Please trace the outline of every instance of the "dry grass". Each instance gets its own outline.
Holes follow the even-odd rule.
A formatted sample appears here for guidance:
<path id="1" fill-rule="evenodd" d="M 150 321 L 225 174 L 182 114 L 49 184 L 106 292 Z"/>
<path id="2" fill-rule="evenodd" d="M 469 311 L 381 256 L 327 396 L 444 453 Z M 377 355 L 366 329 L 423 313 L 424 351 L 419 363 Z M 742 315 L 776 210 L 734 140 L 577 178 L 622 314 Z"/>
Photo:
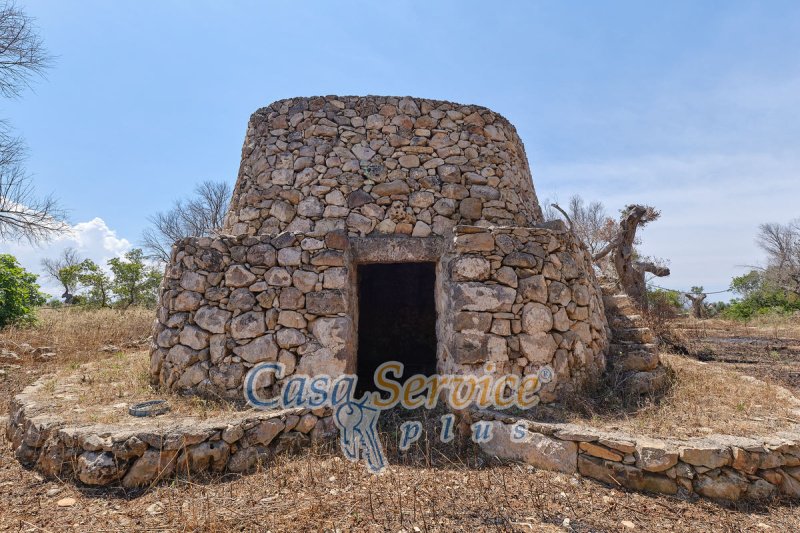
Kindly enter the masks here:
<path id="1" fill-rule="evenodd" d="M 80 308 L 64 308 L 62 309 L 43 309 L 39 311 L 37 324 L 29 327 L 8 327 L 0 331 L 0 342 L 19 344 L 26 343 L 34 347 L 52 347 L 62 362 L 82 362 L 94 360 L 98 352 L 103 346 L 112 345 L 122 348 L 143 345 L 150 334 L 155 316 L 154 311 L 149 309 L 133 308 L 126 310 L 104 309 L 88 310 Z"/>
<path id="2" fill-rule="evenodd" d="M 664 438 L 669 437 L 681 438 L 700 437 L 715 433 L 742 436 L 765 436 L 800 422 L 791 412 L 800 402 L 790 397 L 785 389 L 776 385 L 755 380 L 723 366 L 698 362 L 678 355 L 662 354 L 662 359 L 674 372 L 673 384 L 665 396 L 657 401 L 647 401 L 633 411 L 616 411 L 600 410 L 588 416 L 574 416 L 572 421 L 617 429 L 635 434 Z"/>
<path id="3" fill-rule="evenodd" d="M 474 465 L 469 454 L 451 457 L 449 466 L 421 467 L 393 456 L 388 471 L 377 476 L 341 458 L 337 449 L 315 449 L 298 456 L 278 456 L 252 475 L 194 479 L 184 477 L 143 492 L 98 489 L 42 479 L 32 472 L 20 469 L 0 441 L 0 499 L 5 507 L 0 513 L 0 530 L 51 531 L 359 531 L 371 532 L 396 531 L 582 531 L 798 531 L 800 518 L 792 502 L 775 501 L 759 505 L 726 506 L 703 500 L 692 502 L 672 497 L 627 492 L 580 477 L 538 470 L 524 465 Z M 57 502 L 65 497 L 76 500 L 70 507 L 57 507 Z M 408 453 L 421 453 L 421 445 Z"/>
<path id="4" fill-rule="evenodd" d="M 155 388 L 150 383 L 148 353 L 144 351 L 132 352 L 119 352 L 112 355 L 104 354 L 98 360 L 82 364 L 72 362 L 56 370 L 44 383 L 44 391 L 53 411 L 60 412 L 66 421 L 73 424 L 90 423 L 109 423 L 130 422 L 131 418 L 127 412 L 128 405 L 156 399 L 166 399 L 170 407 L 170 413 L 157 419 L 164 423 L 175 417 L 189 416 L 205 419 L 229 412 L 236 406 L 191 396 L 184 396 Z"/>
<path id="5" fill-rule="evenodd" d="M 702 361 L 726 364 L 740 372 L 768 381 L 777 383 L 800 396 L 800 317 L 766 316 L 748 323 L 715 319 L 705 320 L 684 319 L 673 322 L 668 333 L 664 338 L 670 349 Z"/>
<path id="6" fill-rule="evenodd" d="M 380 477 L 367 473 L 363 466 L 344 461 L 335 447 L 315 449 L 296 457 L 278 456 L 251 476 L 226 475 L 220 478 L 180 478 L 142 492 L 90 488 L 56 480 L 46 480 L 34 472 L 21 468 L 0 436 L 0 530 L 51 531 L 401 531 L 613 531 L 626 530 L 640 531 L 800 531 L 800 516 L 791 502 L 771 502 L 767 505 L 730 507 L 706 501 L 690 502 L 678 498 L 631 493 L 579 478 L 518 465 L 488 466 L 472 447 L 463 448 L 438 446 L 435 432 L 425 437 L 408 452 L 397 452 L 393 426 L 403 419 L 404 413 L 386 414 L 383 442 L 392 467 Z M 55 347 L 58 354 L 53 362 L 26 360 L 22 368 L 12 370 L 0 391 L 0 402 L 47 371 L 71 368 L 90 361 L 101 366 L 101 381 L 93 382 L 91 402 L 147 393 L 143 376 L 147 359 L 141 346 L 110 357 L 98 349 L 109 342 L 121 347 L 149 335 L 151 311 L 125 315 L 106 311 L 86 316 L 58 311 L 44 313 L 38 329 L 0 331 L 0 339 Z M 695 408 L 701 417 L 710 401 L 702 393 L 707 384 L 694 378 L 689 367 L 686 390 L 678 388 L 658 406 L 642 407 L 641 417 L 675 417 L 694 394 Z M 748 393 L 743 412 L 757 415 L 757 396 Z M 713 377 L 717 397 L 730 377 Z M 74 498 L 74 505 L 61 508 L 55 503 L 64 498 Z M 426 427 L 435 426 L 437 413 L 430 413 Z M 735 410 L 738 404 L 728 403 L 725 408 Z M 102 383 L 119 383 L 114 389 Z"/>

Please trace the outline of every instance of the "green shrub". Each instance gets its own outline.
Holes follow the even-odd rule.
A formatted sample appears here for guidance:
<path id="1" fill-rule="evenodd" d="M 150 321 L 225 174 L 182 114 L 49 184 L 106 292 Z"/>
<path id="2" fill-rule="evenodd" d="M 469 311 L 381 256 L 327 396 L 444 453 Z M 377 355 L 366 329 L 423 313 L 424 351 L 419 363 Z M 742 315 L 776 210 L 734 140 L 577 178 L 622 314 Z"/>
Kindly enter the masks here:
<path id="1" fill-rule="evenodd" d="M 46 302 L 46 296 L 40 292 L 40 287 L 36 282 L 37 276 L 27 271 L 19 265 L 16 258 L 9 254 L 0 254 L 0 328 L 10 324 L 27 323 L 35 321 L 34 308 Z"/>

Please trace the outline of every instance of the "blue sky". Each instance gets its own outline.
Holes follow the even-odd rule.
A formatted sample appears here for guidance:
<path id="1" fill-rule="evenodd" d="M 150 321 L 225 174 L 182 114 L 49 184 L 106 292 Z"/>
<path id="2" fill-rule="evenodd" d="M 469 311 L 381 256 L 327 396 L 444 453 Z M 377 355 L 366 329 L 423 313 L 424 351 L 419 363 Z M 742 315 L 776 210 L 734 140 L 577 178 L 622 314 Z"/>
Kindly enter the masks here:
<path id="1" fill-rule="evenodd" d="M 324 94 L 377 94 L 410 95 L 486 105 L 515 123 L 525 144 L 539 199 L 557 198 L 564 203 L 572 193 L 603 201 L 612 213 L 629 202 L 647 202 L 661 208 L 664 217 L 643 232 L 645 252 L 670 259 L 673 273 L 662 285 L 683 289 L 700 283 L 710 290 L 725 288 L 740 266 L 761 260 L 752 238 L 760 221 L 787 221 L 800 215 L 800 2 L 520 2 L 432 1 L 420 2 L 90 1 L 22 0 L 19 5 L 36 18 L 41 34 L 57 62 L 46 78 L 20 99 L 0 101 L 0 111 L 26 139 L 30 149 L 28 168 L 40 190 L 56 194 L 68 209 L 77 234 L 39 250 L 6 243 L 34 271 L 40 258 L 71 244 L 98 260 L 120 253 L 138 241 L 148 215 L 164 209 L 204 179 L 235 181 L 247 119 L 254 110 L 282 97 Z"/>

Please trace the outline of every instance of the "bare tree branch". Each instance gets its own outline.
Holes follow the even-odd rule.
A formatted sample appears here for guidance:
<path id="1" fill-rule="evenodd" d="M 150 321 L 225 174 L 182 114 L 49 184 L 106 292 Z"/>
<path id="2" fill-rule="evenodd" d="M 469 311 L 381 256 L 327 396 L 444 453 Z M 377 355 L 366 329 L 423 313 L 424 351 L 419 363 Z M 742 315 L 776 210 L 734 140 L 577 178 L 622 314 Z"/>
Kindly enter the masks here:
<path id="1" fill-rule="evenodd" d="M 68 230 L 69 226 L 64 220 L 65 212 L 52 196 L 37 196 L 31 180 L 24 172 L 21 165 L 15 163 L 4 165 L 0 164 L 0 240 L 25 240 L 34 243 L 49 239 L 54 235 Z M 0 147 L 0 154 L 4 149 Z"/>
<path id="2" fill-rule="evenodd" d="M 65 214 L 52 196 L 41 197 L 36 194 L 29 176 L 25 174 L 22 164 L 25 157 L 24 142 L 9 133 L 9 127 L 4 121 L 0 121 L 0 240 L 26 240 L 33 243 L 48 239 L 54 235 L 67 230 L 68 226 L 64 221 Z M 10 1 L 0 5 L 0 95 L 7 97 L 17 97 L 27 88 L 34 77 L 41 76 L 50 65 L 51 59 L 47 54 L 30 18 Z"/>
<path id="3" fill-rule="evenodd" d="M 48 55 L 38 34 L 31 18 L 16 6 L 14 2 L 6 2 L 0 6 L 0 94 L 6 97 L 17 97 L 26 89 L 30 87 L 31 82 L 34 77 L 43 77 L 44 73 L 52 64 L 52 57 Z"/>
<path id="4" fill-rule="evenodd" d="M 179 200 L 174 203 L 172 208 L 165 212 L 159 212 L 148 218 L 152 226 L 143 232 L 141 241 L 148 258 L 164 262 L 169 262 L 172 245 L 177 241 L 187 237 L 197 237 L 215 234 L 223 225 L 231 193 L 230 185 L 225 182 L 206 181 L 195 187 L 194 196 L 185 201 Z"/>
<path id="5" fill-rule="evenodd" d="M 557 203 L 552 203 L 551 206 L 553 208 L 560 212 L 568 223 L 570 230 L 574 229 L 573 228 L 573 223 L 570 217 L 564 209 L 560 207 Z"/>

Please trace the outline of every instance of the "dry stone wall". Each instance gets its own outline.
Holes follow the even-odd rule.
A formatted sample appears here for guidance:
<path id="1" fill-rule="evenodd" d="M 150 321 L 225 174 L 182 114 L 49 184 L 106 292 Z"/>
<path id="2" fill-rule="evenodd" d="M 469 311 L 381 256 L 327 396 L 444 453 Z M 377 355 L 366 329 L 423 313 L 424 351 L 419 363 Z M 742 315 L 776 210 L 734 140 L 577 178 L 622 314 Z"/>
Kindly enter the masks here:
<path id="1" fill-rule="evenodd" d="M 800 498 L 800 429 L 796 424 L 788 430 L 766 437 L 739 437 L 713 434 L 701 439 L 657 439 L 608 431 L 572 424 L 542 423 L 519 419 L 495 412 L 477 411 L 471 414 L 469 421 L 492 421 L 494 438 L 480 445 L 486 453 L 501 460 L 523 462 L 539 468 L 572 474 L 577 473 L 614 486 L 620 486 L 633 490 L 683 496 L 699 495 L 711 499 L 730 501 L 767 499 L 779 495 Z M 522 424 L 526 429 L 524 439 L 513 439 L 515 424 Z"/>
<path id="2" fill-rule="evenodd" d="M 248 126 L 239 174 L 222 237 L 185 240 L 176 244 L 165 276 L 151 354 L 152 381 L 176 390 L 234 399 L 242 398 L 241 384 L 248 369 L 262 361 L 280 361 L 293 373 L 338 375 L 356 370 L 358 306 L 356 265 L 367 262 L 436 262 L 437 359 L 440 372 L 478 372 L 487 361 L 495 363 L 495 372 L 530 373 L 550 363 L 558 376 L 541 395 L 546 402 L 579 388 L 604 370 L 608 331 L 589 257 L 563 228 L 535 227 L 542 219 L 522 144 L 512 124 L 487 108 L 414 98 L 332 96 L 281 100 L 254 113 Z M 282 382 L 259 384 L 277 394 Z"/>
<path id="3" fill-rule="evenodd" d="M 47 377 L 42 378 L 16 396 L 10 407 L 10 415 L 5 429 L 6 437 L 17 459 L 46 475 L 61 479 L 76 479 L 85 485 L 102 486 L 113 485 L 128 488 L 147 487 L 160 480 L 177 475 L 230 472 L 245 473 L 280 453 L 294 452 L 337 434 L 330 409 L 307 410 L 295 409 L 268 412 L 254 411 L 229 412 L 222 416 L 204 419 L 170 414 L 156 419 L 137 419 L 109 424 L 64 421 L 64 412 L 55 412 L 49 400 L 53 394 L 74 394 L 75 390 L 69 385 L 86 386 L 81 380 L 82 373 L 76 373 L 72 379 L 59 382 L 54 390 L 49 390 Z"/>
<path id="4" fill-rule="evenodd" d="M 285 232 L 275 237 L 190 238 L 177 244 L 163 282 L 151 353 L 151 375 L 154 381 L 172 389 L 237 400 L 244 399 L 241 386 L 247 371 L 257 363 L 277 360 L 285 365 L 287 377 L 293 373 L 338 375 L 352 370 L 353 326 L 351 315 L 351 270 L 345 266 L 345 250 L 349 243 L 342 232 L 331 232 L 323 239 Z M 271 387 L 273 383 L 262 383 L 262 387 Z"/>
<path id="5" fill-rule="evenodd" d="M 151 357 L 152 380 L 173 389 L 230 399 L 243 399 L 241 384 L 249 368 L 264 361 L 278 361 L 286 364 L 286 380 L 294 373 L 338 375 L 356 370 L 356 327 L 355 272 L 358 261 L 384 259 L 387 254 L 400 261 L 422 256 L 439 262 L 437 287 L 439 372 L 479 373 L 486 362 L 493 362 L 497 373 L 529 374 L 551 364 L 556 378 L 541 392 L 542 401 L 554 401 L 563 394 L 573 393 L 604 371 L 608 335 L 599 288 L 590 272 L 587 254 L 564 228 L 486 228 L 459 225 L 450 240 L 432 244 L 430 239 L 398 238 L 369 239 L 353 246 L 342 230 L 328 233 L 324 239 L 284 232 L 274 237 L 191 238 L 177 244 L 163 283 Z M 261 384 L 276 395 L 283 381 Z"/>
<path id="6" fill-rule="evenodd" d="M 552 228 L 502 228 L 456 227 L 449 267 L 448 307 L 453 317 L 446 343 L 448 357 L 444 359 L 443 371 L 454 373 L 476 372 L 486 362 L 495 362 L 498 373 L 522 375 L 535 374 L 543 365 L 551 365 L 556 378 L 542 389 L 540 399 L 546 403 L 576 391 L 588 382 L 597 379 L 604 370 L 608 335 L 601 294 L 591 269 L 590 256 L 560 224 Z"/>
<path id="7" fill-rule="evenodd" d="M 345 229 L 350 235 L 393 234 L 418 236 L 445 235 L 457 224 L 525 226 L 542 220 L 523 146 L 513 126 L 504 118 L 486 108 L 425 99 L 370 96 L 299 98 L 278 101 L 252 114 L 245 139 L 240 170 L 226 225 L 232 235 L 276 234 L 282 231 L 300 232 L 319 237 L 332 230 Z"/>

